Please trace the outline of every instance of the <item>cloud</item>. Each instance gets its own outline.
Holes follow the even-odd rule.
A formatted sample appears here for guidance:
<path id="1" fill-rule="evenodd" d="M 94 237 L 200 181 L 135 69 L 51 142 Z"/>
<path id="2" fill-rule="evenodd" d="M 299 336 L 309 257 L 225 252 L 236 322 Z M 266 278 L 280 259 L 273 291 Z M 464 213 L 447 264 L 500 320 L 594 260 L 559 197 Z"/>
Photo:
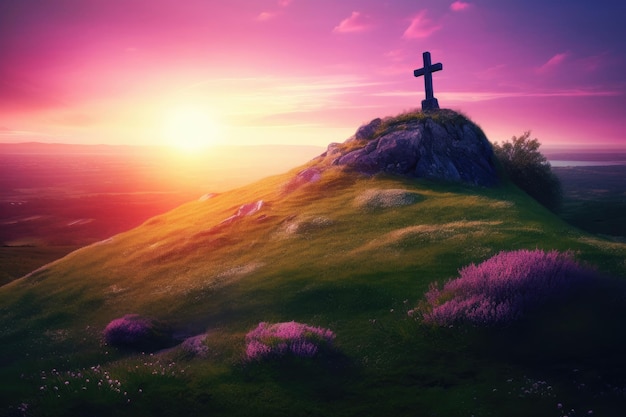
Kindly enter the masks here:
<path id="1" fill-rule="evenodd" d="M 400 62 L 405 60 L 407 55 L 406 51 L 403 49 L 395 49 L 389 51 L 384 54 L 384 56 L 394 62 Z"/>
<path id="2" fill-rule="evenodd" d="M 568 58 L 569 54 L 567 53 L 558 53 L 549 59 L 548 61 L 538 68 L 536 70 L 537 73 L 546 73 L 551 71 L 562 64 L 563 61 Z"/>
<path id="3" fill-rule="evenodd" d="M 232 120 L 238 122 L 254 120 L 261 118 L 265 118 L 275 114 L 281 114 L 323 111 L 331 109 L 341 109 L 354 108 L 354 103 L 351 97 L 362 97 L 379 86 L 387 83 L 352 75 L 339 75 L 330 75 L 304 77 L 264 76 L 241 78 L 212 78 L 200 83 L 193 84 L 188 87 L 200 94 L 205 91 L 214 94 L 216 85 L 228 91 L 228 95 L 222 96 L 220 113 L 224 116 L 224 120 Z"/>
<path id="4" fill-rule="evenodd" d="M 270 20 L 275 17 L 276 17 L 278 13 L 274 12 L 261 12 L 256 18 L 257 21 L 265 21 Z"/>
<path id="5" fill-rule="evenodd" d="M 572 98 L 581 97 L 608 97 L 619 96 L 624 94 L 618 91 L 583 89 L 566 89 L 562 90 L 531 92 L 514 92 L 474 91 L 452 92 L 439 92 L 435 94 L 440 100 L 455 102 L 478 102 L 502 99 L 511 98 L 536 98 L 559 97 L 568 97 Z M 419 96 L 420 90 L 411 90 L 409 91 L 392 91 L 371 94 L 374 96 L 391 97 L 406 97 Z"/>
<path id="6" fill-rule="evenodd" d="M 93 115 L 88 114 L 84 113 L 65 113 L 53 119 L 54 121 L 63 125 L 78 127 L 86 127 L 95 125 L 99 122 L 98 118 Z"/>
<path id="7" fill-rule="evenodd" d="M 463 11 L 467 9 L 471 6 L 470 3 L 465 2 L 458 0 L 457 0 L 450 5 L 450 9 L 455 12 L 458 12 Z"/>
<path id="8" fill-rule="evenodd" d="M 338 26 L 333 29 L 333 32 L 342 33 L 361 32 L 367 30 L 372 27 L 371 19 L 359 12 L 353 10 L 351 16 L 341 21 Z"/>
<path id="9" fill-rule="evenodd" d="M 273 19 L 283 13 L 283 11 L 279 9 L 278 11 L 264 11 L 262 12 L 258 15 L 257 16 L 255 20 L 260 21 L 268 21 Z M 289 6 L 292 2 L 292 0 L 278 0 L 278 6 L 281 8 L 285 8 Z"/>
<path id="10" fill-rule="evenodd" d="M 444 100 L 454 101 L 473 102 L 512 98 L 542 98 L 557 97 L 566 98 L 589 97 L 608 97 L 621 95 L 621 93 L 616 91 L 581 89 L 566 89 L 564 90 L 559 90 L 536 92 L 446 92 L 440 93 L 436 95 Z"/>
<path id="11" fill-rule="evenodd" d="M 577 64 L 584 70 L 588 72 L 594 72 L 600 69 L 611 65 L 612 58 L 607 51 L 600 53 L 596 55 L 584 57 L 579 59 Z"/>
<path id="12" fill-rule="evenodd" d="M 15 130 L 4 128 L 0 128 L 0 136 L 7 137 L 19 137 L 42 136 L 51 136 L 53 135 L 46 134 L 39 132 L 23 130 Z"/>
<path id="13" fill-rule="evenodd" d="M 403 35 L 404 38 L 411 39 L 425 38 L 428 37 L 436 31 L 440 29 L 441 25 L 434 24 L 431 20 L 426 17 L 426 10 L 422 10 L 422 11 L 412 18 L 409 27 L 405 31 Z"/>

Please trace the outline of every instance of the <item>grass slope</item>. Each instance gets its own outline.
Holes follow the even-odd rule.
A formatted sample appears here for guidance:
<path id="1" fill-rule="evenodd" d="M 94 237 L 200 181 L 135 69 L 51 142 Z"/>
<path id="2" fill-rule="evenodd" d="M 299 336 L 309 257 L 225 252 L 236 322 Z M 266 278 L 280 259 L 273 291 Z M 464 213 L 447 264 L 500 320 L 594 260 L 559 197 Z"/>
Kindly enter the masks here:
<path id="1" fill-rule="evenodd" d="M 558 415 L 557 403 L 584 413 L 592 409 L 599 415 L 609 415 L 624 407 L 626 363 L 617 346 L 626 342 L 622 324 L 624 292 L 612 283 L 604 290 L 582 295 L 569 303 L 550 306 L 538 316 L 504 329 L 434 329 L 407 318 L 406 311 L 418 303 L 431 282 L 454 277 L 459 267 L 488 258 L 502 250 L 525 248 L 571 250 L 609 275 L 626 276 L 626 245 L 596 238 L 573 229 L 511 185 L 488 189 L 379 176 L 369 178 L 329 167 L 319 179 L 287 193 L 285 185 L 296 175 L 297 170 L 184 206 L 150 220 L 135 229 L 77 251 L 23 279 L 0 288 L 0 412 L 19 414 L 22 401 L 33 415 L 304 415 L 437 415 L 441 416 Z M 244 363 L 244 335 L 261 321 L 275 322 L 292 320 L 329 328 L 336 333 L 337 354 L 315 360 L 292 359 L 271 363 Z M 181 335 L 207 334 L 207 357 L 191 358 L 178 349 L 152 355 L 123 353 L 102 344 L 101 332 L 109 321 L 129 313 L 148 315 L 170 323 Z M 360 203 L 375 190 L 400 189 L 418 194 L 415 204 L 384 208 L 367 207 Z M 226 224 L 221 224 L 243 204 L 264 201 L 261 211 Z"/>

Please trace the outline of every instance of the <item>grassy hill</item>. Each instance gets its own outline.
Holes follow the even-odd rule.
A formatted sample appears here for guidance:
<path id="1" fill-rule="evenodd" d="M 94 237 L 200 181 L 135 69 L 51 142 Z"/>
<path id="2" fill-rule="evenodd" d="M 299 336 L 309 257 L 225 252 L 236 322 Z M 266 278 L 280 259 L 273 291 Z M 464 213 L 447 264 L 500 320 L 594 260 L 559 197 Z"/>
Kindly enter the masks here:
<path id="1" fill-rule="evenodd" d="M 626 277 L 626 245 L 597 238 L 570 227 L 509 183 L 490 189 L 379 175 L 370 177 L 328 166 L 315 181 L 295 181 L 304 167 L 199 201 L 194 201 L 152 219 L 137 228 L 79 250 L 23 278 L 0 288 L 0 415 L 264 415 L 281 416 L 318 415 L 559 416 L 574 408 L 577 414 L 618 415 L 626 404 L 626 362 L 620 348 L 626 340 L 621 319 L 626 310 L 620 278 L 611 278 L 593 290 L 550 305 L 526 319 L 503 328 L 437 327 L 424 325 L 406 313 L 422 300 L 431 283 L 456 277 L 458 268 L 480 262 L 504 250 L 535 249 L 573 251 L 578 260 L 595 265 L 602 273 L 615 277 Z M 315 358 L 295 358 L 251 363 L 245 360 L 245 335 L 260 322 L 294 321 L 332 329 L 336 336 L 334 353 Z M 180 346 L 158 353 L 133 353 L 104 345 L 101 333 L 109 321 L 132 312 L 167 322 L 180 339 L 206 333 L 203 356 L 194 356 Z M 245 205 L 260 202 L 260 210 L 225 221 Z M 394 194 L 409 199 L 411 204 L 394 204 Z"/>

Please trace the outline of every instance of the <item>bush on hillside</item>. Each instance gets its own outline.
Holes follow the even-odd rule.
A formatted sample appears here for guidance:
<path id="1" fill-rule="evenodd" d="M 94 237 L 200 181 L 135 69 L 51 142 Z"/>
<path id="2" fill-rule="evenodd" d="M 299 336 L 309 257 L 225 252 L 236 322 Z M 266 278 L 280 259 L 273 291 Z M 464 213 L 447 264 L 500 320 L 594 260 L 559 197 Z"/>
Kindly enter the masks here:
<path id="1" fill-rule="evenodd" d="M 418 308 L 410 311 L 410 316 L 417 312 L 423 314 L 424 322 L 442 326 L 464 323 L 481 326 L 500 325 L 509 323 L 522 317 L 530 310 L 565 294 L 573 288 L 592 281 L 595 275 L 594 271 L 579 264 L 570 253 L 562 253 L 555 251 L 546 252 L 539 250 L 518 250 L 509 252 L 502 252 L 477 265 L 471 264 L 459 270 L 459 277 L 446 283 L 441 290 L 435 282 L 425 296 L 425 302 Z"/>
<path id="2" fill-rule="evenodd" d="M 274 357 L 279 357 L 289 355 L 300 357 L 314 357 L 321 349 L 330 347 L 336 335 L 331 330 L 320 327 L 315 327 L 293 321 L 273 324 L 262 322 L 254 329 L 249 332 L 246 336 L 246 355 L 249 360 L 257 360 Z"/>
<path id="3" fill-rule="evenodd" d="M 530 139 L 530 130 L 519 137 L 513 136 L 509 142 L 497 143 L 493 144 L 494 152 L 511 181 L 547 208 L 553 211 L 558 210 L 561 204 L 562 196 L 561 183 L 552 171 L 550 164 L 543 154 L 539 153 L 540 142 L 536 139 Z"/>
<path id="4" fill-rule="evenodd" d="M 170 329 L 165 324 L 153 319 L 142 317 L 136 314 L 129 314 L 119 318 L 115 319 L 110 322 L 103 331 L 103 335 L 106 343 L 117 348 L 149 351 L 156 350 L 167 346 L 171 344 L 172 340 Z"/>

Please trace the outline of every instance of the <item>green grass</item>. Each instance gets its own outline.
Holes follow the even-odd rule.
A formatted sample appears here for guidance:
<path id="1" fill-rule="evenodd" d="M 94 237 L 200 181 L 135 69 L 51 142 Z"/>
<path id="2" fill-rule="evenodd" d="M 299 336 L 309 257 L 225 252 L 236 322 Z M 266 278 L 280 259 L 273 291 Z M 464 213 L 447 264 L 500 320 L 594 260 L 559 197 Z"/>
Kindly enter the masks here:
<path id="1" fill-rule="evenodd" d="M 75 246 L 51 246 L 43 247 L 17 246 L 0 246 L 0 264 L 2 267 L 0 270 L 0 286 L 10 282 L 25 275 L 46 264 L 62 257 L 74 250 L 79 248 Z"/>
<path id="2" fill-rule="evenodd" d="M 382 176 L 368 178 L 329 167 L 320 180 L 285 195 L 284 186 L 296 171 L 231 191 L 204 202 L 192 202 L 100 244 L 80 249 L 38 273 L 0 288 L 0 413 L 27 402 L 34 415 L 88 414 L 93 415 L 326 415 L 555 416 L 558 401 L 580 413 L 592 409 L 599 415 L 613 415 L 624 406 L 624 397 L 612 393 L 596 399 L 605 385 L 624 389 L 626 363 L 611 346 L 622 346 L 623 288 L 619 286 L 586 295 L 569 304 L 553 306 L 507 329 L 429 328 L 407 317 L 406 311 L 417 304 L 431 282 L 449 280 L 464 264 L 480 262 L 502 250 L 526 248 L 573 250 L 578 258 L 613 276 L 626 277 L 626 245 L 602 240 L 572 228 L 511 185 L 488 189 Z M 246 363 L 243 358 L 245 334 L 261 321 L 275 322 L 292 320 L 329 328 L 337 334 L 335 353 L 313 360 L 291 359 L 270 363 Z M 102 344 L 100 334 L 108 322 L 129 312 L 152 316 L 170 323 L 178 332 L 190 335 L 207 332 L 208 357 L 193 359 L 178 349 L 151 357 L 119 352 Z M 60 398 L 40 391 L 42 371 L 85 372 L 97 364 L 114 376 L 133 396 L 107 391 L 67 389 Z M 374 210 L 359 208 L 358 197 L 372 189 L 406 189 L 422 197 L 413 205 Z M 260 212 L 227 225 L 219 225 L 241 205 L 262 199 L 266 204 Z M 153 373 L 155 360 L 167 367 L 165 375 Z M 538 381 L 547 381 L 552 391 L 531 387 Z M 577 387 L 582 382 L 593 388 L 581 392 Z"/>
<path id="3" fill-rule="evenodd" d="M 379 137 L 391 131 L 408 129 L 417 122 L 428 120 L 432 120 L 441 125 L 453 125 L 464 124 L 470 122 L 468 118 L 461 113 L 447 109 L 440 109 L 440 110 L 425 112 L 417 110 L 403 113 L 396 116 L 383 119 L 381 124 L 374 134 L 373 138 Z"/>

